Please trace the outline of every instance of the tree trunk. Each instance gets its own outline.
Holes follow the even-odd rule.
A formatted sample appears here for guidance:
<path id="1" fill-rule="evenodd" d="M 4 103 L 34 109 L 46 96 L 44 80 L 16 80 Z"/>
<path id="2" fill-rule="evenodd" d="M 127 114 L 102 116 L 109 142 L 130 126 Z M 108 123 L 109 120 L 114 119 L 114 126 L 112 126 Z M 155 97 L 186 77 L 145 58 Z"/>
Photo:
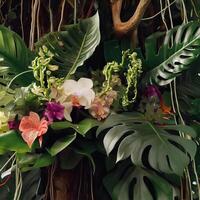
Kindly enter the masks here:
<path id="1" fill-rule="evenodd" d="M 70 170 L 65 170 L 61 169 L 58 165 L 56 167 L 55 165 L 50 167 L 48 171 L 48 176 L 47 193 L 46 200 L 94 200 L 93 195 L 93 188 L 92 177 L 93 175 L 90 167 L 87 161 L 83 160 L 74 169 Z"/>

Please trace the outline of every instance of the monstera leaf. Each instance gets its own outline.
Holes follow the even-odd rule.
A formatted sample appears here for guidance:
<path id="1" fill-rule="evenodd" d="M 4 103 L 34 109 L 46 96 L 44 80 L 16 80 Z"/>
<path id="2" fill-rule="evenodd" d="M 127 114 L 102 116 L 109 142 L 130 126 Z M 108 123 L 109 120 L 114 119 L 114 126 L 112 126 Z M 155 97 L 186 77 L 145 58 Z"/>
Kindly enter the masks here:
<path id="1" fill-rule="evenodd" d="M 198 74 L 200 73 L 199 62 L 200 64 L 200 59 L 197 60 L 197 61 L 192 64 L 191 68 L 186 71 L 182 76 L 177 79 L 177 94 L 180 106 L 180 109 L 183 114 L 191 116 L 190 117 L 191 120 L 193 116 L 195 120 L 200 119 L 200 103 L 199 105 L 200 99 L 200 77 Z"/>
<path id="2" fill-rule="evenodd" d="M 132 167 L 121 164 L 120 166 L 105 177 L 103 181 L 106 188 L 113 200 L 155 200 L 153 199 L 160 200 L 173 200 L 175 195 L 174 193 L 173 195 L 173 186 L 164 179 L 163 178 L 148 170 L 143 169 L 138 167 Z"/>
<path id="3" fill-rule="evenodd" d="M 14 32 L 3 26 L 0 26 L 0 74 L 8 72 L 16 74 L 18 74 L 22 72 L 27 71 L 30 64 L 33 58 L 33 54 L 31 52 L 26 46 L 23 40 Z M 22 81 L 19 83 L 30 83 L 30 79 L 32 76 L 29 72 L 29 74 L 24 74 L 23 76 L 19 76 L 16 80 Z"/>
<path id="4" fill-rule="evenodd" d="M 144 120 L 143 114 L 135 113 L 128 113 L 120 115 L 114 114 L 109 117 L 102 126 L 101 125 L 97 131 L 97 135 L 98 134 L 103 131 L 108 130 L 104 138 L 104 146 L 106 150 L 107 154 L 110 154 L 114 147 L 118 146 L 117 157 L 117 161 L 123 160 L 129 157 L 131 157 L 132 162 L 137 166 L 141 166 L 144 167 L 149 165 L 153 168 L 161 172 L 168 173 L 173 173 L 178 175 L 182 175 L 184 168 L 190 163 L 190 158 L 193 159 L 196 151 L 196 145 L 192 140 L 180 137 L 178 134 L 179 131 L 191 136 L 195 136 L 195 132 L 192 128 L 188 126 L 178 125 L 173 125 L 157 126 L 148 121 Z"/>
<path id="5" fill-rule="evenodd" d="M 172 29 L 164 34 L 162 33 L 157 33 L 149 37 L 146 42 L 146 60 L 144 64 L 145 68 L 152 70 L 147 73 L 144 79 L 144 84 L 155 83 L 162 86 L 168 84 L 176 77 L 181 74 L 182 71 L 188 69 L 191 63 L 199 57 L 200 53 L 200 22 L 191 22 L 189 23 Z M 164 36 L 164 41 L 160 47 L 159 43 Z"/>
<path id="6" fill-rule="evenodd" d="M 61 71 L 63 70 L 64 76 L 67 72 L 68 74 L 67 76 L 74 74 L 76 70 L 79 66 L 83 65 L 84 61 L 90 57 L 93 53 L 96 47 L 100 41 L 99 18 L 98 12 L 92 17 L 87 19 L 81 20 L 78 24 L 74 25 L 70 25 L 63 27 L 63 31 L 58 32 L 50 33 L 45 36 L 36 44 L 37 48 L 38 48 L 44 45 L 51 51 L 54 55 L 53 63 L 59 66 Z"/>

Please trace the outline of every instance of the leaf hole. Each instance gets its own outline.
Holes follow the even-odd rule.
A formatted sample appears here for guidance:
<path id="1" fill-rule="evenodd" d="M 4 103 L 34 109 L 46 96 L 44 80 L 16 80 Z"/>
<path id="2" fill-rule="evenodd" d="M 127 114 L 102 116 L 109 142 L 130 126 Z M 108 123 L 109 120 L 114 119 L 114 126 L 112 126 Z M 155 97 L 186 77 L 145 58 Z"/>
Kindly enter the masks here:
<path id="1" fill-rule="evenodd" d="M 146 185 L 153 198 L 153 200 L 156 200 L 156 192 L 152 183 L 145 175 L 143 178 L 144 182 Z"/>
<path id="2" fill-rule="evenodd" d="M 183 64 L 177 61 L 175 61 L 174 64 L 177 65 L 181 65 Z"/>
<path id="3" fill-rule="evenodd" d="M 143 151 L 142 156 L 142 162 L 144 166 L 150 169 L 153 169 L 150 164 L 148 159 L 152 159 L 150 158 L 149 157 L 149 153 L 152 146 L 150 145 L 148 145 L 148 147 L 147 145 Z"/>
<path id="4" fill-rule="evenodd" d="M 187 55 L 180 55 L 180 58 L 184 59 L 192 57 L 193 56 Z"/>
<path id="5" fill-rule="evenodd" d="M 134 195 L 134 190 L 133 189 L 137 182 L 137 179 L 136 178 L 132 178 L 134 179 L 130 182 L 129 189 L 129 195 L 130 199 L 133 199 Z"/>
<path id="6" fill-rule="evenodd" d="M 175 67 L 171 64 L 170 63 L 167 65 L 170 69 L 174 69 Z"/>
<path id="7" fill-rule="evenodd" d="M 173 171 L 173 170 L 170 163 L 169 156 L 167 154 L 166 158 L 168 165 L 171 171 Z"/>
<path id="8" fill-rule="evenodd" d="M 187 31 L 187 27 L 186 26 L 183 32 L 182 31 L 181 39 L 181 43 L 183 43 L 185 39 Z"/>
<path id="9" fill-rule="evenodd" d="M 172 140 L 168 139 L 169 142 L 177 148 L 183 152 L 185 152 L 185 149 L 182 147 L 184 146 L 182 146 L 178 143 Z"/>

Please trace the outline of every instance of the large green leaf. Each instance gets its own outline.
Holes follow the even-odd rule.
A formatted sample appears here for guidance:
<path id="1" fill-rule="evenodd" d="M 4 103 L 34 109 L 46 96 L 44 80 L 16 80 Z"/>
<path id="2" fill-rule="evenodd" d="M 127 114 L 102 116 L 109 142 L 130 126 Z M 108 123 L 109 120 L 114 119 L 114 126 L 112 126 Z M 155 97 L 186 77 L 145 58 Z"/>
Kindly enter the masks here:
<path id="1" fill-rule="evenodd" d="M 151 69 L 151 71 L 147 73 L 144 82 L 146 84 L 151 83 L 151 84 L 155 83 L 159 85 L 164 85 L 168 84 L 184 70 L 188 69 L 191 63 L 199 57 L 200 53 L 200 23 L 195 21 L 189 23 L 185 25 L 180 26 L 170 30 L 164 34 L 165 33 L 158 33 L 154 34 L 147 39 L 146 42 L 145 52 L 146 56 L 146 60 L 144 64 L 144 68 Z M 164 41 L 160 47 L 160 43 L 164 36 Z"/>
<path id="2" fill-rule="evenodd" d="M 23 40 L 14 32 L 3 26 L 0 26 L 0 74 L 2 73 L 9 72 L 13 74 L 18 74 L 20 73 L 28 70 L 28 66 L 30 65 L 33 58 L 33 54 L 31 52 L 26 46 Z M 19 83 L 30 83 L 30 82 L 32 75 L 31 73 L 27 74 L 22 75 L 24 76 L 19 76 L 16 80 L 22 81 Z"/>
<path id="3" fill-rule="evenodd" d="M 109 193 L 113 200 L 155 200 L 153 199 L 160 200 L 174 200 L 173 195 L 174 197 L 173 190 L 173 186 L 164 179 L 161 177 L 150 171 L 137 167 L 136 168 L 132 167 L 128 167 L 124 165 L 120 165 L 120 166 L 105 177 L 104 182 L 104 184 Z"/>
<path id="4" fill-rule="evenodd" d="M 200 76 L 197 74 L 200 74 L 200 70 L 199 66 L 200 62 L 200 59 L 197 60 L 197 61 L 193 63 L 190 69 L 185 72 L 182 76 L 177 79 L 177 94 L 180 106 L 180 109 L 183 114 L 191 116 L 190 117 L 191 120 L 193 116 L 195 120 L 200 119 L 200 103 L 199 105 L 200 99 Z"/>
<path id="5" fill-rule="evenodd" d="M 53 63 L 60 67 L 60 71 L 62 70 L 64 71 L 62 75 L 66 75 L 68 72 L 68 76 L 74 74 L 76 70 L 79 66 L 83 65 L 84 61 L 90 57 L 93 53 L 96 47 L 100 41 L 99 18 L 98 11 L 93 17 L 79 21 L 79 23 L 75 25 L 64 26 L 62 31 L 50 33 L 43 37 L 36 45 L 37 49 L 38 48 L 44 45 L 54 54 Z"/>
<path id="6" fill-rule="evenodd" d="M 146 166 L 145 162 L 146 163 L 156 170 L 167 173 L 174 173 L 178 175 L 182 175 L 184 168 L 190 163 L 190 158 L 193 159 L 196 151 L 196 144 L 192 140 L 180 137 L 179 135 L 179 131 L 191 136 L 195 136 L 195 132 L 192 128 L 188 126 L 178 125 L 171 125 L 157 126 L 148 121 L 144 119 L 143 115 L 136 113 L 127 113 L 120 115 L 114 114 L 109 117 L 105 122 L 97 131 L 98 134 L 103 131 L 107 132 L 104 138 L 104 146 L 108 155 L 119 143 L 117 154 L 117 161 L 124 160 L 130 156 L 133 163 L 137 166 Z"/>
<path id="7" fill-rule="evenodd" d="M 20 153 L 30 152 L 31 150 L 28 146 L 23 140 L 19 133 L 18 133 L 15 131 L 8 131 L 10 132 L 0 134 L 0 154 L 4 154 L 6 152 L 10 151 L 14 151 Z"/>

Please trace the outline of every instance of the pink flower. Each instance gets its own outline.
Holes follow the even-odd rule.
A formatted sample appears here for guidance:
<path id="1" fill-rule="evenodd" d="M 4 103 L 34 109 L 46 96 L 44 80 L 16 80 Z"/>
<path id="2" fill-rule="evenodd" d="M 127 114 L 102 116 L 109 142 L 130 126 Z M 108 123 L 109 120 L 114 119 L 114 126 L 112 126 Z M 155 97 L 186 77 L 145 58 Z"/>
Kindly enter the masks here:
<path id="1" fill-rule="evenodd" d="M 95 98 L 89 110 L 90 114 L 95 118 L 100 121 L 101 120 L 107 118 L 108 114 L 109 116 L 110 110 L 110 106 L 106 104 L 105 100 L 98 97 L 95 97 Z"/>
<path id="2" fill-rule="evenodd" d="M 38 114 L 34 112 L 30 112 L 29 115 L 30 116 L 24 116 L 21 121 L 19 127 L 19 129 L 22 133 L 22 137 L 24 140 L 28 145 L 31 149 L 31 147 L 33 143 L 36 139 L 38 136 L 40 145 L 41 147 L 42 143 L 42 135 L 43 135 L 47 132 L 48 128 L 48 121 L 44 118 L 43 117 L 40 121 L 40 118 Z"/>

